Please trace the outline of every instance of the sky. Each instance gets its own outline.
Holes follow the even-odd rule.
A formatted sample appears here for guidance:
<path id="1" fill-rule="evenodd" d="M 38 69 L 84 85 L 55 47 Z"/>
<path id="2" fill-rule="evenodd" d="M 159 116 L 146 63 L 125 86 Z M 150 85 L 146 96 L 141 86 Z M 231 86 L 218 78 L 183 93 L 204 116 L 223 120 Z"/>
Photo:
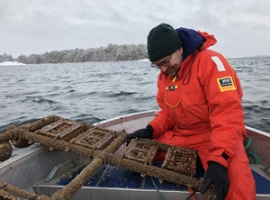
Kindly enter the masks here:
<path id="1" fill-rule="evenodd" d="M 84 49 L 91 48 L 106 47 L 110 44 L 146 44 L 149 31 L 154 27 L 161 23 L 167 23 L 171 25 L 175 28 L 184 27 L 207 32 L 214 35 L 217 40 L 217 44 L 210 48 L 221 53 L 226 57 L 240 57 L 266 55 L 270 55 L 270 1 L 264 0 L 166 0 L 77 0 L 0 0 L 0 54 L 6 53 L 12 55 L 14 59 L 21 55 L 40 54 L 56 50 L 60 51 L 62 50 L 79 48 Z"/>

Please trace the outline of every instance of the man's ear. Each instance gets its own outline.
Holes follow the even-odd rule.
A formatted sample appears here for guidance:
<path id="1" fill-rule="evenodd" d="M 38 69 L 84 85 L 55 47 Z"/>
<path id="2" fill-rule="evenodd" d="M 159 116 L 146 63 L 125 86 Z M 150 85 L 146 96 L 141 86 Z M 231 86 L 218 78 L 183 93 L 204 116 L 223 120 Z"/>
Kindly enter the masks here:
<path id="1" fill-rule="evenodd" d="M 181 56 L 183 53 L 183 47 L 180 47 L 179 49 Z"/>

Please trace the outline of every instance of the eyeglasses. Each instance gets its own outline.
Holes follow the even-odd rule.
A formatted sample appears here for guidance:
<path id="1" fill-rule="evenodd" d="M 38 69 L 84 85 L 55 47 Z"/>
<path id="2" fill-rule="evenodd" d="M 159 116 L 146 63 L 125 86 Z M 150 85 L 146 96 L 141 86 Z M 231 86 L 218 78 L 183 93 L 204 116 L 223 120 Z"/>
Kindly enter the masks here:
<path id="1" fill-rule="evenodd" d="M 167 59 L 158 64 L 151 63 L 151 67 L 152 67 L 156 68 L 161 69 L 161 67 L 169 67 L 170 66 L 170 62 L 171 58 L 172 55 L 169 55 L 171 56 Z"/>

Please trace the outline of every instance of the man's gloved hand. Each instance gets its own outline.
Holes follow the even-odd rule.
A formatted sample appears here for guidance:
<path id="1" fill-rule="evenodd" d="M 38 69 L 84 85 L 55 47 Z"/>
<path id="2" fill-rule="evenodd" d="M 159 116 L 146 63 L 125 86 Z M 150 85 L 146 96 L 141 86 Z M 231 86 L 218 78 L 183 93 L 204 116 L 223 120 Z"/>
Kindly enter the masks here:
<path id="1" fill-rule="evenodd" d="M 126 138 L 129 139 L 133 139 L 137 137 L 140 138 L 145 138 L 152 139 L 153 131 L 154 131 L 151 125 L 147 125 L 147 127 L 146 128 L 140 129 L 130 134 L 127 134 Z"/>
<path id="2" fill-rule="evenodd" d="M 228 186 L 227 169 L 222 165 L 216 162 L 211 162 L 208 167 L 204 180 L 203 185 L 200 191 L 203 195 L 205 193 L 209 186 L 213 183 L 216 196 L 216 200 L 224 200 L 227 194 L 228 190 Z"/>

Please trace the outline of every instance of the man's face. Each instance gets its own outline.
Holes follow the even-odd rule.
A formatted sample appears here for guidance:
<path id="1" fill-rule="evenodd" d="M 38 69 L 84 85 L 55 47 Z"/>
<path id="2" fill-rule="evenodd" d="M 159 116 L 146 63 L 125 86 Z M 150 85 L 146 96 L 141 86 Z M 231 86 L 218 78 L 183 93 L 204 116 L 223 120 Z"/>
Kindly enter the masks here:
<path id="1" fill-rule="evenodd" d="M 154 66 L 160 69 L 162 72 L 171 77 L 175 77 L 179 71 L 180 69 L 180 65 L 182 61 L 182 57 L 183 49 L 182 47 L 170 55 L 163 58 L 159 60 L 152 63 L 152 66 Z"/>

